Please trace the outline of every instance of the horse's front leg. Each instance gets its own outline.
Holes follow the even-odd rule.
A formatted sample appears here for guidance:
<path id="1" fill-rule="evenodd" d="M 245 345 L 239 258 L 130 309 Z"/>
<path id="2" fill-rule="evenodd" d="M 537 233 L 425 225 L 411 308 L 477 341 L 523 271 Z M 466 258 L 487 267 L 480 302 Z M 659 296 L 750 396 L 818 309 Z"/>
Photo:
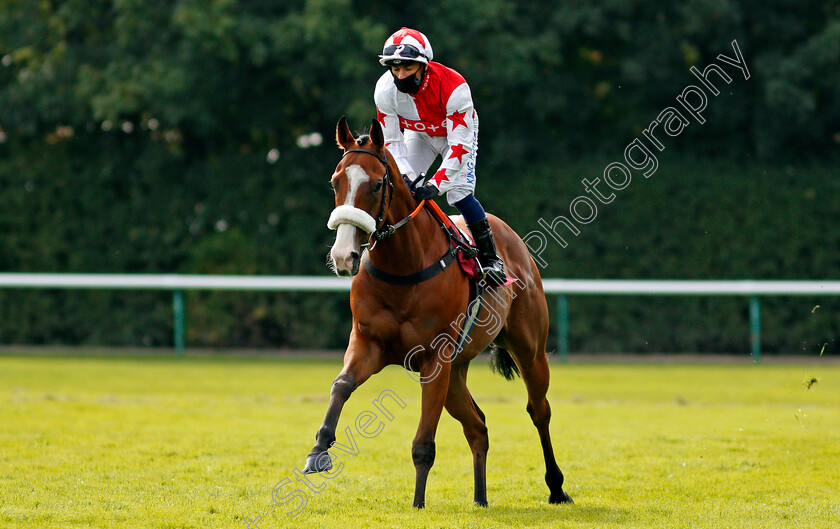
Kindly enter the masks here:
<path id="1" fill-rule="evenodd" d="M 435 357 L 422 364 L 420 371 L 422 388 L 422 403 L 420 420 L 417 432 L 412 444 L 412 457 L 416 471 L 416 479 L 413 506 L 417 508 L 425 508 L 425 492 L 427 479 L 435 458 L 435 438 L 436 430 L 446 399 L 449 381 L 451 363 L 441 361 Z"/>
<path id="2" fill-rule="evenodd" d="M 380 371 L 384 366 L 380 347 L 371 341 L 358 338 L 355 332 L 351 334 L 349 345 L 345 353 L 343 369 L 335 379 L 331 387 L 330 398 L 325 418 L 321 426 L 316 433 L 316 443 L 308 456 L 303 470 L 305 474 L 328 471 L 332 468 L 332 461 L 327 451 L 336 440 L 335 432 L 343 406 L 354 390 L 372 375 Z"/>

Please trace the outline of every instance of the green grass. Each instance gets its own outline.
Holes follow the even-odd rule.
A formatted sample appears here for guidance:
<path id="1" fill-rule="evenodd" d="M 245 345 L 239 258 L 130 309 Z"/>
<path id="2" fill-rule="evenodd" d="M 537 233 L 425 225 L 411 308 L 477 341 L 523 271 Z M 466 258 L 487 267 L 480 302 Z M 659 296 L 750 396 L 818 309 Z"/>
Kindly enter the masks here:
<path id="1" fill-rule="evenodd" d="M 458 424 L 444 413 L 437 437 L 437 458 L 429 480 L 426 510 L 412 510 L 413 479 L 410 446 L 419 415 L 419 387 L 397 367 L 390 367 L 357 390 L 344 409 L 337 441 L 347 444 L 345 429 L 363 410 L 377 411 L 371 401 L 388 388 L 407 403 L 405 410 L 389 402 L 395 419 L 383 422 L 383 432 L 370 440 L 355 434 L 359 455 L 341 455 L 345 466 L 335 479 L 311 478 L 324 491 L 307 494 L 308 504 L 295 519 L 284 514 L 299 503 L 272 506 L 272 487 L 302 466 L 324 414 L 330 385 L 341 364 L 336 360 L 201 358 L 26 357 L 0 356 L 0 528 L 121 527 L 168 528 L 248 527 L 245 518 L 257 519 L 260 529 L 287 527 L 315 528 L 422 527 L 717 528 L 837 527 L 840 517 L 840 368 L 838 364 L 745 365 L 552 365 L 553 444 L 575 505 L 549 506 L 537 434 L 526 413 L 522 380 L 507 382 L 479 363 L 471 368 L 470 387 L 487 417 L 490 436 L 487 509 L 472 506 L 471 456 Z M 282 489 L 284 495 L 303 485 L 293 484 Z"/>

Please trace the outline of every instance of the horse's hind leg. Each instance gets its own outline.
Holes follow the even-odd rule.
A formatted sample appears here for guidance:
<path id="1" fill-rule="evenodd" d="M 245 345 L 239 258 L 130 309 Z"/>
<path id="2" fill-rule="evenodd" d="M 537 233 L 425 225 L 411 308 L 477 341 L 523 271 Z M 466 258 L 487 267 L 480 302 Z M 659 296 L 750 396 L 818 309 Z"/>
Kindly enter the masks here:
<path id="1" fill-rule="evenodd" d="M 541 304 L 531 303 L 527 310 L 521 311 L 514 305 L 511 310 L 511 314 L 519 314 L 519 317 L 513 317 L 509 320 L 504 339 L 505 343 L 513 353 L 528 393 L 527 410 L 539 434 L 546 467 L 545 481 L 550 490 L 549 503 L 571 503 L 572 499 L 563 489 L 564 477 L 556 462 L 550 437 L 549 426 L 551 411 L 546 395 L 549 383 L 549 368 L 545 352 L 545 345 L 548 331 L 547 311 L 544 300 Z M 513 304 L 529 302 L 523 293 Z M 537 314 L 545 315 L 540 319 Z M 543 310 L 534 310 L 534 307 Z"/>
<path id="2" fill-rule="evenodd" d="M 478 407 L 466 386 L 466 377 L 469 364 L 459 364 L 452 367 L 445 406 L 450 415 L 462 424 L 464 434 L 470 447 L 473 456 L 474 472 L 474 503 L 480 506 L 487 507 L 486 490 L 486 457 L 489 445 L 487 430 L 484 414 Z"/>
<path id="3" fill-rule="evenodd" d="M 544 353 L 539 353 L 529 367 L 520 366 L 521 373 L 528 392 L 529 401 L 526 409 L 538 431 L 543 452 L 546 469 L 545 480 L 550 490 L 549 503 L 561 503 L 572 502 L 571 498 L 562 488 L 564 481 L 564 477 L 556 462 L 550 437 L 549 426 L 551 411 L 546 395 L 549 381 L 549 371 L 547 361 Z"/>

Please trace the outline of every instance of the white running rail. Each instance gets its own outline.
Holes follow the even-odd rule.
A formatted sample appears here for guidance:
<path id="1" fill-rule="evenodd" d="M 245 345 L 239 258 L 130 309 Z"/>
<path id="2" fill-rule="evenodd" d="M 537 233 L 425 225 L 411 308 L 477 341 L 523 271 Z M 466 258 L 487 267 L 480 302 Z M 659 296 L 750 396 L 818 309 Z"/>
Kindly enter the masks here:
<path id="1" fill-rule="evenodd" d="M 174 342 L 177 353 L 182 356 L 184 349 L 185 321 L 183 291 L 190 290 L 320 292 L 346 292 L 350 290 L 352 279 L 324 276 L 262 276 L 155 274 L 65 274 L 43 273 L 0 273 L 0 289 L 80 289 L 103 290 L 164 290 L 173 292 Z M 568 352 L 568 319 L 567 296 L 572 295 L 676 296 L 747 296 L 750 301 L 751 350 L 755 360 L 760 359 L 760 296 L 840 296 L 840 281 L 782 280 L 613 280 L 543 279 L 545 293 L 557 296 L 557 321 L 558 347 L 561 357 L 565 358 Z"/>

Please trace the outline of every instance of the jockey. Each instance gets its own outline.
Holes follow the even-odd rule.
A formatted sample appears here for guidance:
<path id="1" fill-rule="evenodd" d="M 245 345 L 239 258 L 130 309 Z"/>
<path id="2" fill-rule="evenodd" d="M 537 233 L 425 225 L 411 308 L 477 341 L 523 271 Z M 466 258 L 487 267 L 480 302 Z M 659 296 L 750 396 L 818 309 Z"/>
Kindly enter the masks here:
<path id="1" fill-rule="evenodd" d="M 440 168 L 427 183 L 413 192 L 417 202 L 445 193 L 449 204 L 455 206 L 462 215 L 475 240 L 482 271 L 490 284 L 498 285 L 505 284 L 506 276 L 503 262 L 498 256 L 491 228 L 483 207 L 475 197 L 475 168 L 479 119 L 473 105 L 469 86 L 458 72 L 432 60 L 433 52 L 428 38 L 419 31 L 404 27 L 389 37 L 379 58 L 382 65 L 389 67 L 376 84 L 374 98 L 377 109 L 377 118 L 383 128 L 385 143 L 394 158 L 402 174 L 414 181 L 417 174 L 425 173 L 438 155 L 443 156 Z"/>

